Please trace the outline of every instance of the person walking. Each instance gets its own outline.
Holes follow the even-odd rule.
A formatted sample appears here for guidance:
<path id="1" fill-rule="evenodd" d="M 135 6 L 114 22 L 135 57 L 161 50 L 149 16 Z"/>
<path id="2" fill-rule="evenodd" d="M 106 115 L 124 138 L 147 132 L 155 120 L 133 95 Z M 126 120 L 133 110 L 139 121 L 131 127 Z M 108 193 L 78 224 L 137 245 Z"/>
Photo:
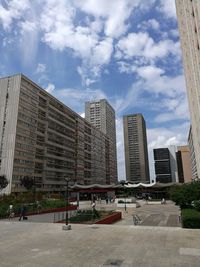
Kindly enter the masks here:
<path id="1" fill-rule="evenodd" d="M 8 212 L 8 218 L 9 220 L 14 217 L 13 205 L 9 205 Z"/>
<path id="2" fill-rule="evenodd" d="M 21 221 L 22 217 L 24 221 L 27 217 L 25 216 L 26 214 L 26 206 L 23 204 L 21 207 L 20 216 L 19 221 Z"/>

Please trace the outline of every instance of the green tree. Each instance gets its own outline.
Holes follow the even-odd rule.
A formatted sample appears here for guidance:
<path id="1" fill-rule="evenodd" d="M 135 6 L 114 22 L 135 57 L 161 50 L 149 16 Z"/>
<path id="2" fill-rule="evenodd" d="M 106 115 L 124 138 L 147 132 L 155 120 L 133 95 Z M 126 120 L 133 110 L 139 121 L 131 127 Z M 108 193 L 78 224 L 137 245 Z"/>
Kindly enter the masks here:
<path id="1" fill-rule="evenodd" d="M 24 176 L 24 177 L 20 179 L 21 185 L 25 187 L 27 190 L 31 190 L 35 184 L 34 179 L 33 178 L 28 176 Z"/>
<path id="2" fill-rule="evenodd" d="M 199 200 L 200 200 L 200 182 L 193 182 L 191 183 L 185 184 L 171 188 L 170 193 L 170 198 L 178 205 L 182 208 L 185 208 L 191 206 L 192 201 Z"/>
<path id="3" fill-rule="evenodd" d="M 9 183 L 5 175 L 0 175 L 0 191 L 7 187 L 8 183 Z"/>

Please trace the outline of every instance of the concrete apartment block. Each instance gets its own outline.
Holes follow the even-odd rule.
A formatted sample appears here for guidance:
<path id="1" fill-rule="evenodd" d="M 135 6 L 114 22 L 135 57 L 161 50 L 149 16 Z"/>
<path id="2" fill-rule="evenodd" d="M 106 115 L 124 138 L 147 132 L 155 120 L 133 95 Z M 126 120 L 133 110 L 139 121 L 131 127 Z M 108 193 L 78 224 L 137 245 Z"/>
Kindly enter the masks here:
<path id="1" fill-rule="evenodd" d="M 193 179 L 200 178 L 200 1 L 196 0 L 176 0 L 176 8 L 179 28 L 181 45 L 182 49 L 184 68 L 186 83 L 187 92 L 189 103 L 190 117 L 191 119 L 194 153 L 196 160 L 192 163 L 196 162 L 196 167 L 197 173 L 193 172 Z"/>
<path id="2" fill-rule="evenodd" d="M 52 96 L 36 84 L 24 76 L 20 74 L 0 79 L 0 174 L 5 175 L 10 182 L 4 193 L 25 191 L 20 184 L 20 179 L 26 176 L 32 177 L 35 181 L 36 186 L 39 190 L 48 191 L 64 191 L 65 182 L 63 178 L 68 177 L 72 178 L 72 182 L 84 184 L 100 183 L 105 184 L 113 182 L 112 175 L 115 171 L 113 163 L 113 156 L 110 149 L 111 144 L 108 137 L 58 100 Z"/>
<path id="3" fill-rule="evenodd" d="M 125 154 L 126 176 L 126 180 L 137 183 L 140 182 L 149 182 L 150 176 L 149 178 L 149 173 L 148 152 L 147 147 L 146 126 L 145 121 L 142 114 L 130 114 L 132 115 L 127 115 L 123 117 L 124 132 L 124 144 Z"/>
<path id="4" fill-rule="evenodd" d="M 107 183 L 116 183 L 117 181 L 117 160 L 116 139 L 116 133 L 115 116 L 115 112 L 111 105 L 110 105 L 106 99 L 101 99 L 99 100 L 91 101 L 87 101 L 85 104 L 85 119 L 98 129 L 107 136 L 109 140 L 109 144 L 107 144 L 107 149 L 108 147 L 109 152 L 107 156 L 109 156 L 107 164 L 107 168 L 109 171 L 109 175 L 107 175 Z"/>

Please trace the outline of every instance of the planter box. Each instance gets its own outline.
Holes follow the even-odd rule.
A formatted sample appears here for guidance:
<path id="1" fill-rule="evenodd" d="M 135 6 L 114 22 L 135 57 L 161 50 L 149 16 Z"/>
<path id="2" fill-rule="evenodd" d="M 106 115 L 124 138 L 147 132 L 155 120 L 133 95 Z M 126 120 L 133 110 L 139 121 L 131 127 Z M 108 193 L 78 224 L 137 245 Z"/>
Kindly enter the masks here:
<path id="1" fill-rule="evenodd" d="M 111 224 L 117 222 L 119 220 L 121 220 L 122 216 L 121 217 L 121 212 L 113 212 L 113 214 L 107 217 L 96 222 L 95 224 Z"/>
<path id="2" fill-rule="evenodd" d="M 117 198 L 116 197 L 115 202 L 117 205 L 119 201 L 125 201 L 123 202 L 127 201 L 126 202 L 136 203 L 136 198 L 135 197 L 129 198 L 131 197 L 127 198 Z M 122 204 L 121 202 L 120 204 Z"/>
<path id="3" fill-rule="evenodd" d="M 128 208 L 136 208 L 140 207 L 140 204 L 138 203 L 127 203 L 126 206 Z M 125 207 L 125 203 L 117 203 L 117 207 L 122 208 L 124 208 Z"/>
<path id="4" fill-rule="evenodd" d="M 155 205 L 161 205 L 161 201 L 148 201 L 146 204 L 152 205 L 150 204 Z M 167 205 L 167 202 L 166 203 Z"/>

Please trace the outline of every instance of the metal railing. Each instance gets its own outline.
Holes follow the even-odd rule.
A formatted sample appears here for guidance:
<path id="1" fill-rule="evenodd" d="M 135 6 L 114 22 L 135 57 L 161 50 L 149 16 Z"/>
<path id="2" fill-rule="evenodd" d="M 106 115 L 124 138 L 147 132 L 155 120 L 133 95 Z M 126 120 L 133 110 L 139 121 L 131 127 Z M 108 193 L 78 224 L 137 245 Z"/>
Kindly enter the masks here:
<path id="1" fill-rule="evenodd" d="M 134 215 L 133 213 L 133 221 L 134 225 L 138 225 L 141 224 L 142 221 L 138 215 Z"/>

